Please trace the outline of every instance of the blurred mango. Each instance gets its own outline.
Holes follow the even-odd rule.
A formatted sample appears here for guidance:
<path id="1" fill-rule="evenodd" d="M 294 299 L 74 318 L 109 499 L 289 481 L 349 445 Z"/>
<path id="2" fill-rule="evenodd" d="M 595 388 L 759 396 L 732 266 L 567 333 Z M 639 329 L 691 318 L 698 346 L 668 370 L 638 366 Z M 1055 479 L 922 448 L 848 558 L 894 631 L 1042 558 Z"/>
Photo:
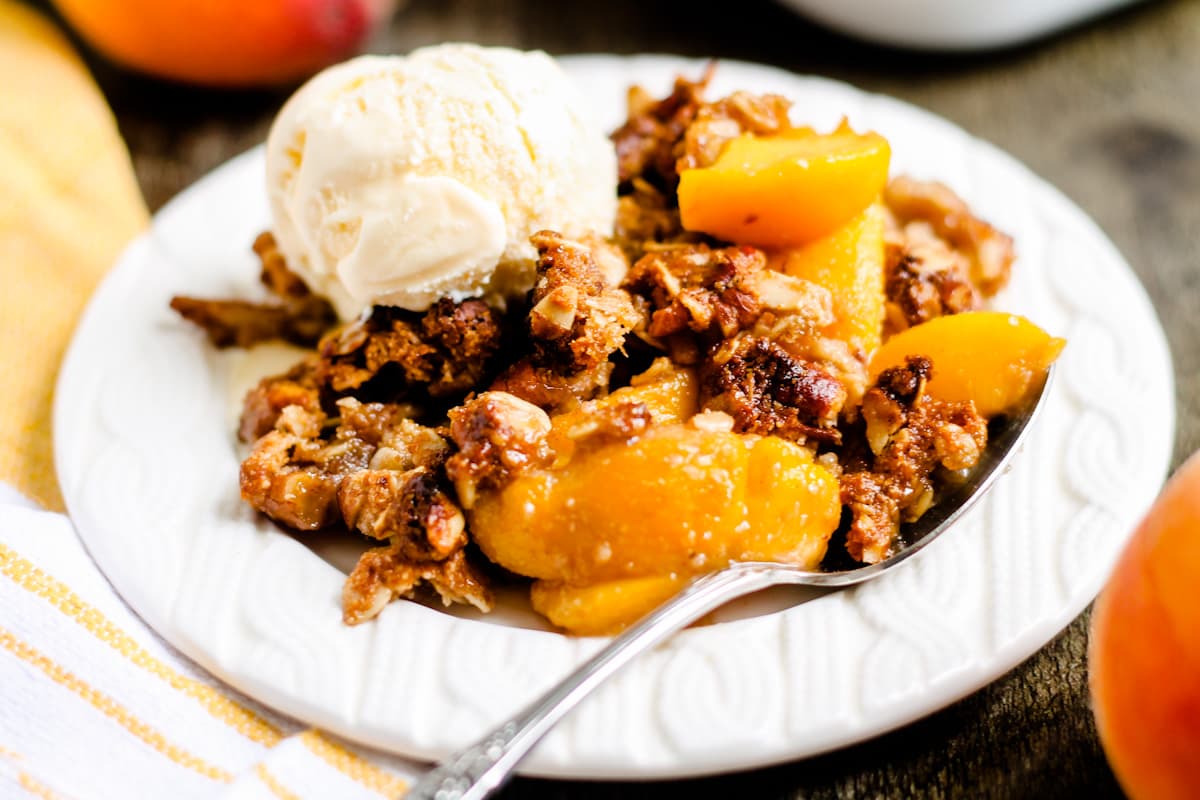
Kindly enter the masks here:
<path id="1" fill-rule="evenodd" d="M 204 85 L 234 87 L 286 84 L 303 78 L 326 66 L 356 54 L 374 30 L 389 19 L 397 6 L 396 0 L 122 0 L 52 0 L 60 12 L 93 47 L 118 64 L 156 76 Z"/>

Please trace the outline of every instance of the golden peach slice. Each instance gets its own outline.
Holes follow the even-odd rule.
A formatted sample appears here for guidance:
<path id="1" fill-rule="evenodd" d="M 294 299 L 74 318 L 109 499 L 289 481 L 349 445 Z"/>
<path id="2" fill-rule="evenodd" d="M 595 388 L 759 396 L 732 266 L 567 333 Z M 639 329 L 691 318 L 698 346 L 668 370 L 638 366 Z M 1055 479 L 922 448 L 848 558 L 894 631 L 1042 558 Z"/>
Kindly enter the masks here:
<path id="1" fill-rule="evenodd" d="M 702 430 L 681 423 L 651 427 L 639 440 L 608 444 L 578 453 L 563 469 L 538 471 L 520 477 L 500 491 L 481 496 L 471 512 L 470 523 L 475 540 L 490 559 L 517 574 L 579 586 L 626 578 L 671 574 L 689 575 L 718 569 L 735 560 L 776 560 L 816 567 L 840 518 L 839 483 L 834 475 L 813 461 L 810 451 L 781 439 L 744 436 L 721 430 Z"/>
<path id="2" fill-rule="evenodd" d="M 1065 345 L 1065 340 L 1051 336 L 1026 318 L 1003 312 L 980 311 L 940 317 L 910 328 L 890 338 L 873 356 L 870 368 L 872 380 L 886 368 L 902 365 L 908 356 L 924 355 L 933 362 L 933 375 L 926 389 L 930 395 L 946 401 L 973 401 L 978 412 L 987 418 L 1014 408 L 1027 396 L 1032 386 L 1056 359 Z"/>
<path id="3" fill-rule="evenodd" d="M 605 582 L 583 587 L 574 587 L 555 581 L 536 581 L 531 588 L 532 607 L 555 625 L 573 634 L 589 636 L 616 634 L 674 596 L 685 584 L 685 578 L 671 575 L 623 579 Z"/>
<path id="4" fill-rule="evenodd" d="M 678 195 L 682 224 L 686 229 L 710 234 L 725 240 L 768 248 L 793 247 L 827 235 L 850 220 L 880 196 L 886 182 L 891 154 L 887 140 L 875 133 L 858 134 L 844 124 L 831 134 L 819 134 L 805 127 L 770 136 L 741 135 L 727 143 L 715 163 L 707 167 L 688 169 L 681 172 Z"/>

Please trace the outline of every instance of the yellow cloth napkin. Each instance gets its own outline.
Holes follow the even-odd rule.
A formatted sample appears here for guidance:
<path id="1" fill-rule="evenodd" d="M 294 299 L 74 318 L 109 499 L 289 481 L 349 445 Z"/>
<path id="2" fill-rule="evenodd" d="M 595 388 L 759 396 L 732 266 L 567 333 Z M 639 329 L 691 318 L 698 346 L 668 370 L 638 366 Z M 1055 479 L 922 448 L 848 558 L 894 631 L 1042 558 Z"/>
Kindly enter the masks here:
<path id="1" fill-rule="evenodd" d="M 0 354 L 4 387 L 0 393 L 0 481 L 7 482 L 49 509 L 63 510 L 54 475 L 51 441 L 51 406 L 55 375 L 76 322 L 94 287 L 128 241 L 147 224 L 147 213 L 112 115 L 87 70 L 59 30 L 45 18 L 13 0 L 0 0 L 0 269 Z"/>

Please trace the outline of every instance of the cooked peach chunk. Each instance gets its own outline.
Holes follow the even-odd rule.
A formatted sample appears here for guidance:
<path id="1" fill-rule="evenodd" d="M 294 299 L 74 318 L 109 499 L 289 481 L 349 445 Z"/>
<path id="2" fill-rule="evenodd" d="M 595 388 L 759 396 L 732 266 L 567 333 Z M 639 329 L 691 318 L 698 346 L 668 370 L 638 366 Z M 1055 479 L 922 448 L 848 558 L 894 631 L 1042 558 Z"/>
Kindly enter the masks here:
<path id="1" fill-rule="evenodd" d="M 844 124 L 831 134 L 819 134 L 808 128 L 797 128 L 770 136 L 741 135 L 728 143 L 712 166 L 683 170 L 677 193 L 683 227 L 734 242 L 769 248 L 797 246 L 828 234 L 846 223 L 880 196 L 887 178 L 891 150 L 886 139 L 874 133 L 858 134 Z"/>
<path id="2" fill-rule="evenodd" d="M 642 437 L 582 451 L 563 468 L 526 473 L 501 490 L 480 497 L 469 517 L 475 540 L 490 559 L 515 573 L 582 586 L 618 579 L 675 573 L 685 575 L 718 569 L 735 560 L 782 560 L 816 567 L 840 516 L 838 479 L 813 461 L 810 451 L 781 439 L 754 437 L 680 424 L 650 427 Z"/>
<path id="3" fill-rule="evenodd" d="M 531 600 L 533 608 L 557 626 L 577 635 L 611 635 L 619 632 L 651 611 L 679 592 L 687 579 L 676 575 L 662 575 L 609 581 L 583 587 L 573 587 L 560 582 L 541 580 L 534 582 L 531 591 Z"/>
<path id="4" fill-rule="evenodd" d="M 832 296 L 835 321 L 823 331 L 827 335 L 846 342 L 865 359 L 880 346 L 885 313 L 884 260 L 885 211 L 877 201 L 831 233 L 801 247 L 779 252 L 772 259 L 772 265 L 788 274 L 808 280 L 829 290 Z"/>
<path id="5" fill-rule="evenodd" d="M 902 365 L 908 356 L 923 355 L 932 360 L 934 373 L 926 389 L 931 396 L 948 401 L 973 401 L 978 412 L 986 418 L 1002 413 L 1018 405 L 1027 395 L 1031 387 L 1056 359 L 1065 344 L 1065 340 L 1053 337 L 1025 318 L 1004 312 L 979 311 L 940 317 L 908 329 L 890 338 L 874 355 L 870 369 L 872 380 L 885 369 Z"/>
<path id="6" fill-rule="evenodd" d="M 812 461 L 811 452 L 784 439 L 772 436 L 758 439 L 750 449 L 745 481 L 746 485 L 747 525 L 741 533 L 741 553 L 730 559 L 740 561 L 750 560 L 779 561 L 815 568 L 823 558 L 829 536 L 838 525 L 841 511 L 840 488 L 830 496 L 831 487 L 838 486 L 837 479 L 828 470 Z"/>

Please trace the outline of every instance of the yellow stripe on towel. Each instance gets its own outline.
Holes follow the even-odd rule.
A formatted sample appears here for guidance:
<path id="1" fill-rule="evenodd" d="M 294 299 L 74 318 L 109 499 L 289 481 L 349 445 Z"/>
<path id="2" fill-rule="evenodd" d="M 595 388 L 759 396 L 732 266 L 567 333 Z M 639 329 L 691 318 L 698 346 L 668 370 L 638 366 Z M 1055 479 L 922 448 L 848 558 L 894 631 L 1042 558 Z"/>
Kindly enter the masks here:
<path id="1" fill-rule="evenodd" d="M 83 600 L 65 584 L 48 575 L 5 545 L 0 544 L 0 572 L 20 586 L 43 599 L 138 666 L 154 674 L 171 686 L 199 702 L 209 714 L 227 724 L 251 740 L 269 747 L 278 743 L 284 737 L 280 730 L 259 715 L 230 699 L 208 685 L 181 674 L 153 656 L 132 637 Z"/>
<path id="2" fill-rule="evenodd" d="M 279 800 L 301 800 L 300 796 L 289 790 L 268 770 L 264 764 L 260 763 L 255 767 L 255 774 Z"/>
<path id="3" fill-rule="evenodd" d="M 63 800 L 62 796 L 24 771 L 20 772 L 17 777 L 19 785 L 28 793 L 42 800 Z"/>
<path id="4" fill-rule="evenodd" d="M 77 595 L 70 587 L 47 574 L 4 544 L 0 543 L 0 572 L 22 588 L 40 597 L 138 666 L 145 669 L 197 701 L 213 716 L 253 741 L 271 748 L 283 740 L 284 733 L 258 714 L 227 697 L 212 687 L 181 674 L 154 657 L 132 637 Z M 367 788 L 392 799 L 402 796 L 407 785 L 404 780 L 389 773 L 325 737 L 318 730 L 311 729 L 303 732 L 299 737 L 307 748 L 331 766 Z"/>
<path id="5" fill-rule="evenodd" d="M 400 797 L 406 792 L 407 782 L 379 768 L 333 741 L 328 739 L 315 729 L 310 729 L 303 732 L 299 738 L 310 750 L 332 766 L 366 787 L 392 800 Z"/>
<path id="6" fill-rule="evenodd" d="M 210 764 L 169 741 L 163 734 L 139 719 L 125 707 L 58 664 L 27 643 L 21 640 L 5 628 L 0 627 L 0 646 L 41 671 L 52 680 L 77 695 L 103 714 L 113 720 L 150 747 L 170 760 L 203 776 L 218 781 L 229 783 L 233 780 L 232 773 Z"/>

